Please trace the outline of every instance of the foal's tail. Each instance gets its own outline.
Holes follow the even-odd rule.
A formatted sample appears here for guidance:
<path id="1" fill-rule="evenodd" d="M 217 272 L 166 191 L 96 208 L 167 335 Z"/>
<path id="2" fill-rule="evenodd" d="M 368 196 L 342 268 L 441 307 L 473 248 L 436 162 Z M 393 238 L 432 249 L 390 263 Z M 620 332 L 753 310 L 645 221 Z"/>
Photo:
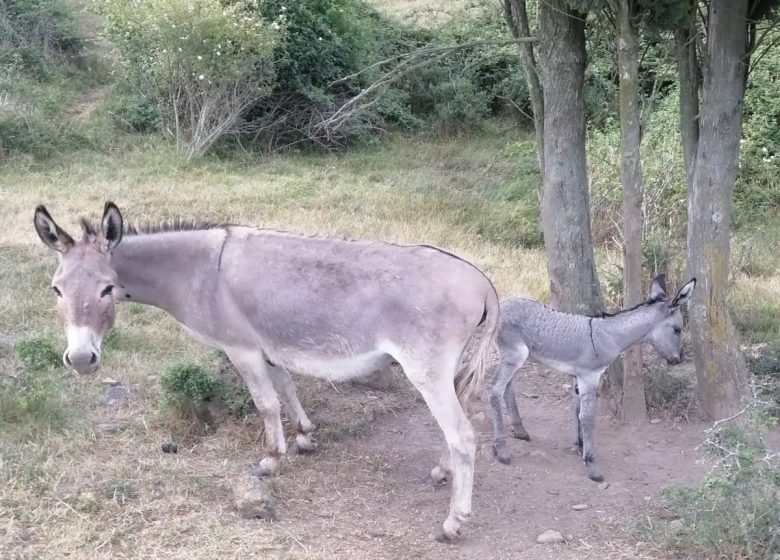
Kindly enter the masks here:
<path id="1" fill-rule="evenodd" d="M 464 369 L 459 372 L 455 379 L 455 389 L 459 402 L 463 405 L 469 400 L 474 390 L 482 385 L 491 355 L 496 348 L 496 338 L 499 322 L 499 299 L 496 291 L 489 279 L 490 290 L 486 297 L 483 315 L 471 340 L 478 340 L 475 350 Z M 481 326 L 481 333 L 478 332 Z"/>

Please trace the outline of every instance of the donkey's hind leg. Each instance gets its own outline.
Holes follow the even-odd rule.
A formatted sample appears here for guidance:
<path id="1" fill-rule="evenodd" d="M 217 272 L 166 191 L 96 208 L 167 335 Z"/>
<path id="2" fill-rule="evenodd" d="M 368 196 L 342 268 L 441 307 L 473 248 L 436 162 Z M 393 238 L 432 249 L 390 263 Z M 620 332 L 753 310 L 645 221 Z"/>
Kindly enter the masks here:
<path id="1" fill-rule="evenodd" d="M 489 392 L 489 398 L 492 410 L 492 414 L 494 437 L 493 449 L 496 456 L 501 463 L 508 464 L 511 459 L 507 443 L 502 411 L 502 397 L 506 400 L 508 392 L 512 392 L 510 397 L 514 404 L 514 410 L 507 399 L 507 404 L 512 418 L 513 427 L 519 426 L 522 430 L 522 424 L 514 397 L 512 379 L 515 373 L 523 364 L 528 356 L 529 350 L 524 344 L 516 345 L 503 345 L 501 340 L 499 346 L 501 357 L 499 365 L 493 378 Z"/>
<path id="2" fill-rule="evenodd" d="M 296 437 L 296 446 L 298 451 L 302 453 L 314 452 L 316 446 L 311 438 L 311 434 L 315 427 L 305 412 L 297 396 L 296 388 L 287 370 L 277 366 L 269 366 L 269 373 L 275 389 L 282 401 L 284 405 L 291 422 L 295 427 L 297 432 Z"/>
<path id="3" fill-rule="evenodd" d="M 273 381 L 262 353 L 257 350 L 236 349 L 224 349 L 246 384 L 257 408 L 264 421 L 266 437 L 266 455 L 260 462 L 254 473 L 260 476 L 270 476 L 277 471 L 283 456 L 286 452 L 286 444 L 281 423 L 279 399 L 275 390 Z"/>
<path id="4" fill-rule="evenodd" d="M 510 416 L 512 427 L 510 434 L 513 438 L 529 441 L 532 439 L 524 427 L 519 411 L 517 403 L 516 396 L 514 389 L 514 376 L 508 384 L 504 394 L 504 399 Z"/>
<path id="5" fill-rule="evenodd" d="M 399 360 L 407 376 L 421 394 L 444 435 L 448 446 L 452 468 L 452 490 L 449 514 L 440 531 L 434 537 L 441 542 L 451 542 L 458 538 L 461 525 L 470 517 L 476 447 L 475 433 L 456 395 L 453 380 L 460 353 L 456 353 L 453 359 L 446 358 L 441 365 L 432 368 Z"/>

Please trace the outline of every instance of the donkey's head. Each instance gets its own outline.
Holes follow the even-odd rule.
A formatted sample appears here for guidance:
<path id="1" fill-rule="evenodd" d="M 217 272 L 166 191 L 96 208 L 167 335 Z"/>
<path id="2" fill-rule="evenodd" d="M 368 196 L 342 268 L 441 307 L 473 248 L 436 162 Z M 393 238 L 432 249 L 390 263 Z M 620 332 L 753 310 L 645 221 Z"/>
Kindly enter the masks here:
<path id="1" fill-rule="evenodd" d="M 37 232 L 44 244 L 59 254 L 59 265 L 53 277 L 51 286 L 57 297 L 58 310 L 65 324 L 68 344 L 63 356 L 65 365 L 81 374 L 92 373 L 99 367 L 103 337 L 114 324 L 116 312 L 113 290 L 117 281 L 117 275 L 111 264 L 111 253 L 122 239 L 123 221 L 118 208 L 111 202 L 106 202 L 100 230 L 96 231 L 86 220 L 81 221 L 83 232 L 82 239 L 78 242 L 56 224 L 44 206 L 38 206 L 35 211 L 34 224 Z"/>
<path id="2" fill-rule="evenodd" d="M 665 279 L 664 275 L 660 275 L 651 282 L 649 301 L 660 308 L 662 314 L 660 320 L 645 338 L 667 362 L 673 365 L 681 363 L 683 350 L 682 335 L 683 319 L 680 307 L 690 299 L 696 286 L 696 277 L 689 280 L 670 301 L 667 296 Z"/>

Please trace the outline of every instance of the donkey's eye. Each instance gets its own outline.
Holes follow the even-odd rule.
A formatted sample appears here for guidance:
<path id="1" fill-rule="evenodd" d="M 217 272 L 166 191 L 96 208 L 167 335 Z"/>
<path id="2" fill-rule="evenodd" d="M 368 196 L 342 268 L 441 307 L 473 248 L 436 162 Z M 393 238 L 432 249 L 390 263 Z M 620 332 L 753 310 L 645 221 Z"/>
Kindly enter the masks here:
<path id="1" fill-rule="evenodd" d="M 678 335 L 681 334 L 682 330 L 681 327 L 674 326 L 673 329 L 674 333 Z"/>
<path id="2" fill-rule="evenodd" d="M 102 298 L 112 293 L 113 289 L 114 289 L 114 285 L 107 285 L 102 291 L 100 295 L 101 299 Z"/>
<path id="3" fill-rule="evenodd" d="M 52 289 L 57 296 L 58 297 L 62 297 L 62 294 L 58 287 L 54 286 L 52 286 Z"/>

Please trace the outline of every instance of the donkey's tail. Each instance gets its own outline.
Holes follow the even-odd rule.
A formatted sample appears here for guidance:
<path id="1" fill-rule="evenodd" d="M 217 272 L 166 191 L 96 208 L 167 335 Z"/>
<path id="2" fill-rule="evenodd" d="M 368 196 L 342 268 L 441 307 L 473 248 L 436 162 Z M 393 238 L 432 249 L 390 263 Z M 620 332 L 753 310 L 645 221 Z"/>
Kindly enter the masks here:
<path id="1" fill-rule="evenodd" d="M 455 379 L 455 388 L 458 399 L 462 405 L 468 401 L 475 389 L 481 386 L 492 354 L 496 348 L 496 337 L 499 324 L 499 299 L 496 291 L 489 279 L 490 289 L 486 297 L 483 315 L 472 338 L 472 341 L 478 340 L 473 353 L 468 360 L 466 367 L 458 373 Z"/>

